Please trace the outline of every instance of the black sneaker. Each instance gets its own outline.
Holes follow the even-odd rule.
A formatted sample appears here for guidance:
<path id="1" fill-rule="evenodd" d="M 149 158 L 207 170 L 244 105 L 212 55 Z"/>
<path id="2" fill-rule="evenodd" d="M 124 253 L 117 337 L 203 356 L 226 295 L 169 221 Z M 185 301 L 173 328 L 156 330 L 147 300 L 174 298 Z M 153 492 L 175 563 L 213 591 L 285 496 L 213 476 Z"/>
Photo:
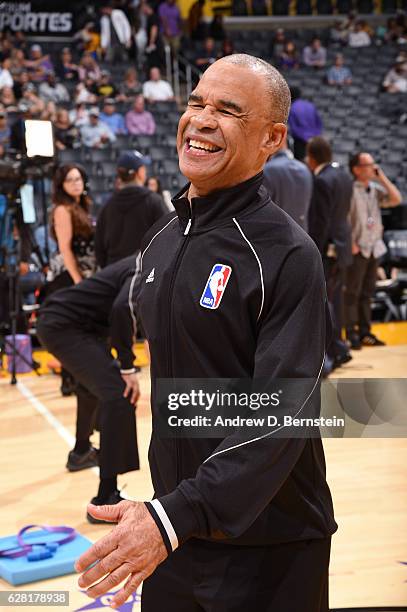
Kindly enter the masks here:
<path id="1" fill-rule="evenodd" d="M 75 384 L 74 380 L 70 377 L 68 377 L 62 379 L 60 390 L 63 397 L 68 397 L 74 394 L 75 392 Z"/>
<path id="2" fill-rule="evenodd" d="M 101 500 L 97 497 L 92 498 L 90 503 L 97 505 L 114 505 L 121 502 L 121 501 L 125 501 L 125 498 L 121 497 L 119 489 L 111 493 L 107 499 Z M 87 512 L 86 517 L 89 523 L 94 524 L 108 524 L 112 525 L 117 524 L 116 522 L 106 521 L 100 519 L 96 519 Z"/>
<path id="3" fill-rule="evenodd" d="M 347 334 L 347 339 L 351 349 L 354 350 L 360 350 L 362 347 L 359 335 L 355 332 L 351 332 Z"/>
<path id="4" fill-rule="evenodd" d="M 345 364 L 352 360 L 352 356 L 349 352 L 342 355 L 339 355 L 335 356 L 333 360 L 334 364 L 334 368 L 340 367 Z"/>
<path id="5" fill-rule="evenodd" d="M 91 446 L 87 452 L 80 454 L 74 451 L 73 450 L 69 452 L 66 467 L 70 472 L 74 472 L 93 467 L 97 467 L 99 464 L 99 450 Z"/>
<path id="6" fill-rule="evenodd" d="M 374 334 L 368 333 L 361 338 L 361 344 L 364 346 L 385 346 L 385 342 L 384 342 L 377 338 Z"/>

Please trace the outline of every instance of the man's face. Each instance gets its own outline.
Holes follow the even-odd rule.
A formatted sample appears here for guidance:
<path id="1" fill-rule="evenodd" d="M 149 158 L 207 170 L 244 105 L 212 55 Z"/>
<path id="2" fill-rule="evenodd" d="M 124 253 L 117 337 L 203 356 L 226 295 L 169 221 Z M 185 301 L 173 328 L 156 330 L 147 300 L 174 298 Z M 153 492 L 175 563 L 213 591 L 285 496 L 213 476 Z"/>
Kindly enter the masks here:
<path id="1" fill-rule="evenodd" d="M 144 101 L 143 97 L 137 97 L 135 100 L 134 105 L 133 107 L 136 112 L 140 113 L 144 112 Z"/>
<path id="2" fill-rule="evenodd" d="M 318 40 L 320 39 L 315 39 L 312 43 L 312 48 L 315 50 L 319 50 L 319 49 L 321 45 L 320 41 Z"/>
<path id="3" fill-rule="evenodd" d="M 114 105 L 110 104 L 105 104 L 103 109 L 105 114 L 108 115 L 113 115 L 115 110 L 115 109 Z"/>
<path id="4" fill-rule="evenodd" d="M 96 115 L 90 115 L 89 118 L 90 124 L 94 126 L 98 125 L 99 119 L 100 118 Z"/>
<path id="5" fill-rule="evenodd" d="M 150 72 L 150 78 L 152 81 L 156 81 L 160 80 L 160 72 L 158 68 L 152 68 Z"/>
<path id="6" fill-rule="evenodd" d="M 267 158 L 277 151 L 286 132 L 286 126 L 272 121 L 273 110 L 270 106 L 269 97 L 266 93 L 264 77 L 247 68 L 218 60 L 206 71 L 191 96 L 186 110 L 179 121 L 177 140 L 177 146 L 181 171 L 191 181 L 193 190 L 202 195 L 243 182 L 261 171 Z"/>
<path id="7" fill-rule="evenodd" d="M 343 57 L 341 55 L 337 55 L 335 59 L 335 63 L 336 67 L 342 67 L 344 63 Z"/>
<path id="8" fill-rule="evenodd" d="M 376 175 L 375 171 L 376 165 L 374 159 L 370 154 L 366 153 L 360 153 L 358 165 L 354 167 L 353 171 L 355 176 L 359 181 L 364 182 L 369 181 L 374 179 Z"/>

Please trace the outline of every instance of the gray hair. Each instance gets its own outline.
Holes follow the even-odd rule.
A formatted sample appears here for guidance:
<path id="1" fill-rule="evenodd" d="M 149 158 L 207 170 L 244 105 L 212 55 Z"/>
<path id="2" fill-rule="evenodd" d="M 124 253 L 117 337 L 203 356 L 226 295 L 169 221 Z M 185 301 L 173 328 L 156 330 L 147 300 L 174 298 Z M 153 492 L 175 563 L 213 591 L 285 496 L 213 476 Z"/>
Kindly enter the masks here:
<path id="1" fill-rule="evenodd" d="M 246 67 L 254 72 L 264 76 L 266 91 L 269 97 L 270 105 L 270 109 L 273 115 L 273 121 L 287 123 L 290 108 L 291 100 L 290 90 L 286 81 L 279 71 L 267 62 L 254 56 L 247 54 L 233 54 L 222 58 L 219 61 L 225 62 Z"/>

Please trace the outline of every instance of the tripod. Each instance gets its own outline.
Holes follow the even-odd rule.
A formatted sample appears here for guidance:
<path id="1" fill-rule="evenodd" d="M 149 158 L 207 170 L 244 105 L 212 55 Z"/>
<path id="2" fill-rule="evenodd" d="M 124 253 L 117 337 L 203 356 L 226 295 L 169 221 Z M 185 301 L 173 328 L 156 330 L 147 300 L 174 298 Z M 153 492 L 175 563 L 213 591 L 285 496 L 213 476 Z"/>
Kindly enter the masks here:
<path id="1" fill-rule="evenodd" d="M 11 342 L 7 340 L 5 328 L 3 329 L 4 343 L 4 348 L 10 348 L 8 356 L 11 361 L 11 378 L 10 382 L 13 386 L 17 383 L 16 370 L 16 363 L 17 357 L 33 370 L 34 370 L 39 377 L 39 365 L 32 360 L 30 360 L 18 350 L 16 340 L 18 320 L 21 310 L 20 305 L 19 272 L 21 260 L 21 233 L 22 224 L 19 220 L 21 208 L 21 202 L 19 194 L 19 188 L 7 194 L 7 203 L 0 235 L 4 237 L 4 244 L 3 249 L 5 274 L 8 285 L 8 311 L 10 322 L 10 328 Z"/>

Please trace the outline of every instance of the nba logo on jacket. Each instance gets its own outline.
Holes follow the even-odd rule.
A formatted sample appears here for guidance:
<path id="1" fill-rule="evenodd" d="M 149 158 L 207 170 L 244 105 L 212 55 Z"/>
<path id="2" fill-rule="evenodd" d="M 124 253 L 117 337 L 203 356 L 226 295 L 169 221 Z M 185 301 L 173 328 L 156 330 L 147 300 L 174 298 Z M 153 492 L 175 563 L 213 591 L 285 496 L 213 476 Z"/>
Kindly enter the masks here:
<path id="1" fill-rule="evenodd" d="M 200 305 L 205 308 L 214 309 L 218 308 L 225 290 L 232 271 L 231 267 L 223 264 L 218 263 L 213 266 L 209 276 L 200 300 Z"/>

